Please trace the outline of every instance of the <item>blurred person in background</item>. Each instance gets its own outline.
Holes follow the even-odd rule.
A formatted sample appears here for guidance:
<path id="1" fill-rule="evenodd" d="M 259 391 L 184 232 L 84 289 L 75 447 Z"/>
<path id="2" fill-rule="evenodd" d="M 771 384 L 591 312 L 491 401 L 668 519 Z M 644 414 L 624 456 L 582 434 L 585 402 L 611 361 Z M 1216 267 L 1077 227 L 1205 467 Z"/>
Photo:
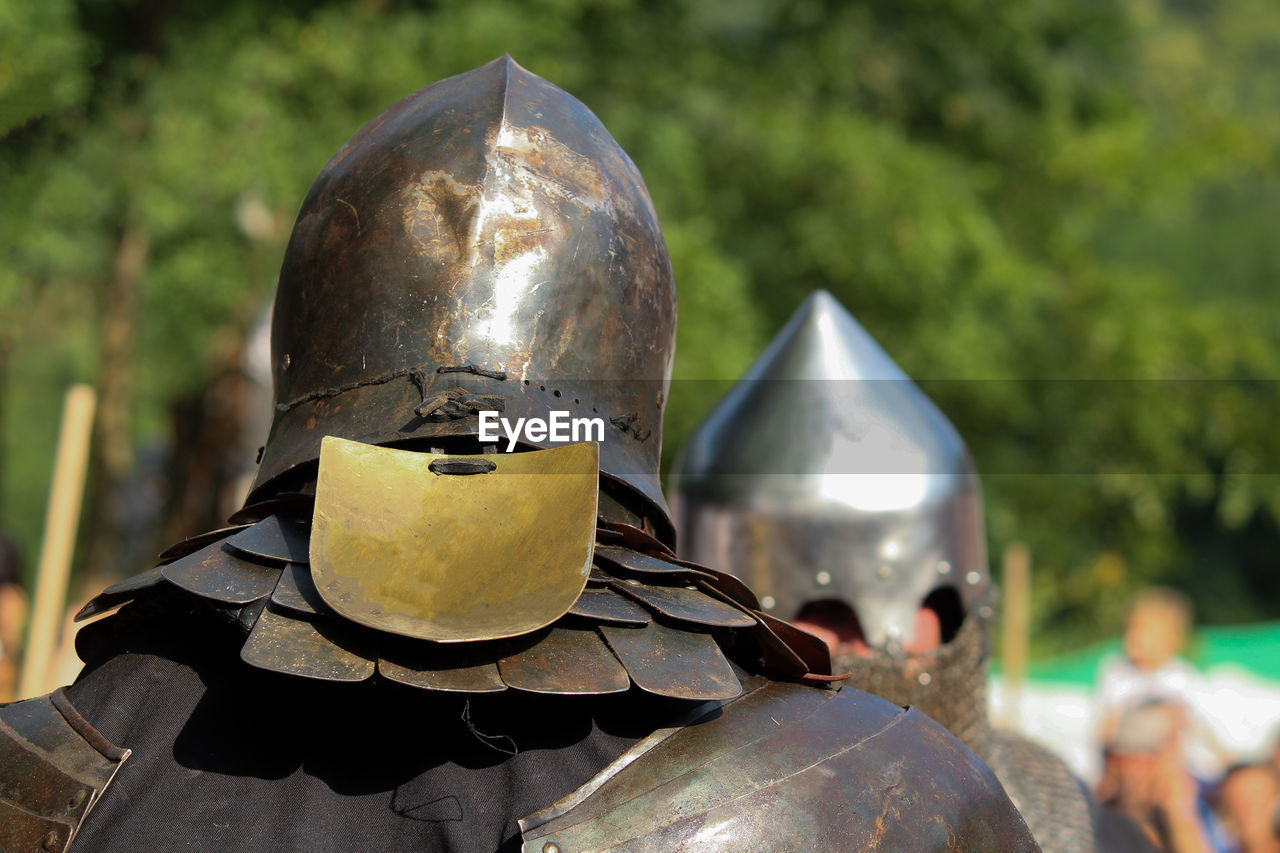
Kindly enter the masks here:
<path id="1" fill-rule="evenodd" d="M 1226 853 L 1234 848 L 1199 793 L 1199 784 L 1183 764 L 1180 740 L 1186 717 L 1181 703 L 1154 698 L 1124 709 L 1114 721 L 1104 754 L 1104 772 L 1098 788 L 1098 799 L 1137 823 L 1159 849 L 1168 853 Z"/>
<path id="2" fill-rule="evenodd" d="M 17 673 L 26 621 L 28 601 L 26 593 L 21 584 L 22 570 L 20 556 L 14 543 L 0 531 L 0 702 L 13 700 L 17 681 Z"/>
<path id="3" fill-rule="evenodd" d="M 1189 599 L 1177 590 L 1161 587 L 1151 587 L 1139 593 L 1130 605 L 1122 640 L 1122 655 L 1103 662 L 1095 698 L 1099 720 L 1099 740 L 1105 747 L 1114 741 L 1124 714 L 1156 702 L 1178 710 L 1182 760 L 1203 787 L 1210 786 L 1220 777 L 1228 758 L 1213 732 L 1210 719 L 1203 709 L 1203 699 L 1207 689 L 1200 675 L 1190 663 L 1180 656 L 1193 623 L 1193 610 Z"/>
<path id="4" fill-rule="evenodd" d="M 1280 853 L 1280 733 L 1277 733 L 1271 755 L 1264 761 L 1234 767 L 1227 773 L 1218 790 L 1216 806 L 1219 815 L 1227 828 L 1239 841 L 1241 853 Z"/>

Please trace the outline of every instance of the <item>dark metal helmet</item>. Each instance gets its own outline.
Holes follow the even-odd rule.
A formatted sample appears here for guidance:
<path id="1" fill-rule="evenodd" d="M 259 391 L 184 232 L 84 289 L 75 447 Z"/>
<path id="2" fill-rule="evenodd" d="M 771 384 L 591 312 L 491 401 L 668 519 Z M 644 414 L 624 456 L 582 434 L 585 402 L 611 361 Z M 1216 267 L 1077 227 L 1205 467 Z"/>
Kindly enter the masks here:
<path id="1" fill-rule="evenodd" d="M 978 480 L 964 444 L 951 423 L 831 295 L 820 290 L 809 297 L 749 371 L 694 433 L 674 471 L 672 500 L 683 552 L 692 560 L 725 567 L 749 583 L 767 607 L 784 619 L 794 619 L 806 604 L 835 599 L 852 607 L 869 646 L 885 648 L 905 642 L 917 611 L 929 600 L 952 614 L 952 625 L 943 625 L 944 637 L 953 636 L 972 609 L 984 605 L 990 588 Z"/>
<path id="2" fill-rule="evenodd" d="M 480 410 L 499 410 L 512 421 L 565 410 L 572 417 L 600 417 L 607 426 L 600 450 L 600 468 L 619 499 L 664 527 L 670 524 L 658 481 L 662 417 L 674 348 L 676 300 L 669 258 L 647 190 L 635 165 L 583 103 L 504 56 L 472 71 L 438 82 L 402 100 L 364 127 L 326 164 L 303 203 L 281 268 L 272 334 L 276 413 L 250 500 L 261 499 L 310 474 L 326 434 L 379 445 L 477 435 Z"/>

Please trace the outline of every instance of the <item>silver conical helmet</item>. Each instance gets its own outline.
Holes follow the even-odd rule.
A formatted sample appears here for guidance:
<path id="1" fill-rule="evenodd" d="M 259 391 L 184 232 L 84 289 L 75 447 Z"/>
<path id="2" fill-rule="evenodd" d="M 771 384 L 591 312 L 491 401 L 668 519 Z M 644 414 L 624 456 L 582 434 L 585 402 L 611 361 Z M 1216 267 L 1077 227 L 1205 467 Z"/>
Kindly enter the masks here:
<path id="1" fill-rule="evenodd" d="M 806 604 L 834 600 L 851 606 L 870 647 L 898 646 L 908 640 L 917 611 L 927 603 L 941 615 L 944 642 L 990 592 L 978 478 L 964 444 L 947 418 L 829 293 L 818 290 L 807 299 L 757 361 L 692 436 L 675 468 L 672 499 L 683 553 L 687 558 L 730 570 L 747 582 L 777 616 L 793 619 Z"/>

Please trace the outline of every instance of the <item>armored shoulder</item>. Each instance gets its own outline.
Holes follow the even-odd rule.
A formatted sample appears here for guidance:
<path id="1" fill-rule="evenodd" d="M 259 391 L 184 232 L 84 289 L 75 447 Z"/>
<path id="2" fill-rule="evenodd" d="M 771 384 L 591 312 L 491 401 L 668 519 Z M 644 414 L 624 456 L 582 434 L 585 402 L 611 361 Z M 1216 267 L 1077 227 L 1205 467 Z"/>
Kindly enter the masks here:
<path id="1" fill-rule="evenodd" d="M 678 851 L 771 850 L 1035 851 L 1039 848 L 993 774 L 960 742 L 927 717 L 856 690 L 835 691 L 762 679 L 758 687 L 731 702 L 713 707 L 689 725 L 653 734 L 565 799 L 521 821 L 525 852 L 534 853 L 661 850 Z"/>
<path id="2" fill-rule="evenodd" d="M 65 851 L 89 812 L 130 753 L 111 744 L 70 705 L 62 691 L 0 707 L 0 851 L 32 850 Z"/>
<path id="3" fill-rule="evenodd" d="M 1012 801 L 1024 817 L 1036 838 L 1045 848 L 1066 853 L 1093 853 L 1097 848 L 1089 794 L 1062 759 L 1046 747 L 1012 731 L 994 729 L 979 747 L 981 756 L 1002 782 Z"/>

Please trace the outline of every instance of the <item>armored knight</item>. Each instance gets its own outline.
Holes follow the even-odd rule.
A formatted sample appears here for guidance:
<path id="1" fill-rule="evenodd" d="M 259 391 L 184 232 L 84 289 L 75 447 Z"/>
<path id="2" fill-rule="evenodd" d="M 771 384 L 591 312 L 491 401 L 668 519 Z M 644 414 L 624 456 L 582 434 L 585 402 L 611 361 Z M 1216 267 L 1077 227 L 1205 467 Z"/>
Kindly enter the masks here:
<path id="1" fill-rule="evenodd" d="M 833 690 L 825 646 L 764 610 L 746 585 L 724 573 L 679 559 L 656 471 L 677 314 L 670 262 L 640 174 L 594 115 L 575 99 L 505 57 L 412 94 L 364 127 L 324 168 L 303 205 L 284 260 L 272 323 L 276 415 L 252 494 L 226 527 L 172 546 L 157 566 L 102 592 L 82 615 L 119 609 L 79 634 L 86 670 L 72 687 L 0 710 L 0 846 L 5 850 L 207 849 L 446 850 L 1035 850 L 1035 844 L 994 777 L 940 725 L 864 693 Z M 546 427 L 562 412 L 603 426 L 593 441 L 562 443 Z M 481 424 L 497 416 L 529 425 L 498 448 Z"/>
<path id="2" fill-rule="evenodd" d="M 924 711 L 957 735 L 995 771 L 1045 851 L 1094 851 L 1089 797 L 1065 764 L 1048 750 L 1012 732 L 993 728 L 988 719 L 987 682 L 993 590 L 988 570 L 978 478 L 962 439 L 944 415 L 831 295 L 822 290 L 811 295 L 746 374 L 694 433 L 676 467 L 672 502 L 685 557 L 731 570 L 759 594 L 765 610 L 825 638 L 833 651 L 835 672 L 851 673 L 850 685 Z"/>

